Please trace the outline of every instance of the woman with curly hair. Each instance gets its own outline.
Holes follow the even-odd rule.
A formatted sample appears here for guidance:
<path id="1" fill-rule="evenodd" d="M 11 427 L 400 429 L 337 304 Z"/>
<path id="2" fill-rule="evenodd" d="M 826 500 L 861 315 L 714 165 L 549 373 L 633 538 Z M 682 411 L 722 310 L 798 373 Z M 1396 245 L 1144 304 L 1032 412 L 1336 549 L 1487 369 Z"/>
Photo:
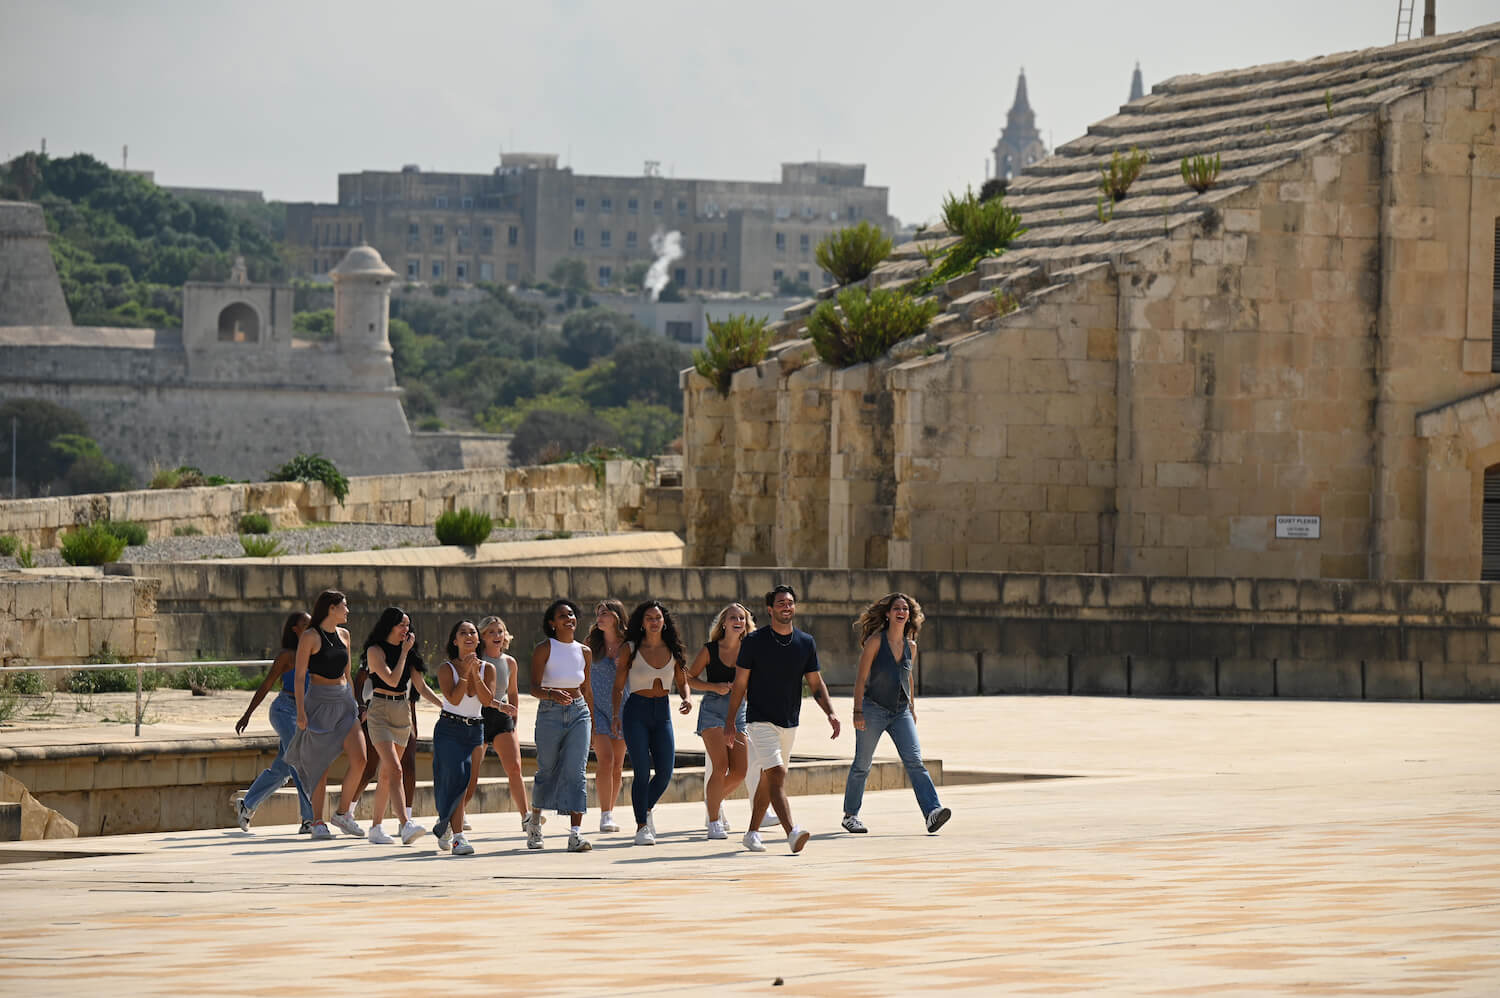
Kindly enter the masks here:
<path id="1" fill-rule="evenodd" d="M 722 807 L 723 800 L 744 782 L 747 769 L 746 706 L 742 701 L 735 720 L 738 736 L 732 746 L 726 746 L 723 734 L 742 639 L 754 628 L 753 616 L 741 603 L 732 603 L 722 609 L 714 619 L 707 642 L 688 669 L 688 686 L 701 692 L 697 733 L 703 738 L 707 763 L 705 798 L 708 814 L 708 839 L 726 839 L 729 828 Z"/>
<path id="2" fill-rule="evenodd" d="M 674 681 L 681 697 L 679 711 L 685 715 L 691 711 L 683 647 L 669 612 L 662 603 L 652 598 L 635 607 L 626 626 L 625 641 L 634 651 L 628 670 L 617 670 L 612 697 L 617 709 L 628 687 L 629 697 L 620 711 L 622 732 L 633 767 L 631 796 L 636 826 L 635 845 L 654 846 L 656 831 L 651 810 L 670 784 L 675 758 L 675 739 L 667 701 Z"/>
<path id="3" fill-rule="evenodd" d="M 625 640 L 627 614 L 620 600 L 606 598 L 595 604 L 595 622 L 586 639 L 592 655 L 590 675 L 595 712 L 593 716 L 592 745 L 596 760 L 596 797 L 601 812 L 599 829 L 601 833 L 620 831 L 613 813 L 620 792 L 626 746 L 621 734 L 621 714 L 618 705 L 610 714 L 604 709 L 611 704 L 616 673 L 629 665 L 631 647 Z"/>
<path id="4" fill-rule="evenodd" d="M 925 617 L 919 604 L 907 594 L 891 593 L 869 605 L 855 623 L 862 647 L 855 680 L 853 699 L 853 722 L 856 732 L 855 756 L 846 781 L 842 827 L 851 834 L 868 832 L 858 816 L 873 754 L 882 733 L 889 733 L 905 768 L 929 833 L 936 832 L 951 816 L 951 810 L 941 805 L 931 778 L 923 762 L 916 727 L 916 688 L 912 679 L 917 637 Z"/>

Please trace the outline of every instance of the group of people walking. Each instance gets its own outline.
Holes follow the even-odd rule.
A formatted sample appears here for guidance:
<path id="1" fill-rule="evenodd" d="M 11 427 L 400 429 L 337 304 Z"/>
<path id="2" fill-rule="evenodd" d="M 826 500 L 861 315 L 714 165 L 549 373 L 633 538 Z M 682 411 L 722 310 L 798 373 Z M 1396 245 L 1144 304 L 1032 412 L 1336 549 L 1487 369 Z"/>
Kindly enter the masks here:
<path id="1" fill-rule="evenodd" d="M 234 804 L 239 827 L 248 832 L 256 807 L 290 779 L 297 789 L 302 833 L 329 840 L 333 828 L 378 844 L 411 843 L 429 832 L 414 821 L 416 702 L 424 698 L 441 710 L 432 732 L 434 835 L 441 850 L 470 856 L 465 807 L 475 792 L 484 755 L 492 748 L 501 762 L 529 849 L 544 849 L 544 811 L 568 817 L 568 852 L 592 850 L 582 828 L 587 805 L 587 762 L 594 750 L 600 833 L 620 832 L 615 815 L 627 753 L 633 769 L 630 798 L 635 846 L 656 844 L 655 807 L 671 783 L 676 758 L 671 697 L 682 715 L 692 712 L 692 692 L 700 693 L 696 730 L 705 748 L 706 838 L 726 839 L 732 830 L 722 802 L 744 783 L 752 805 L 742 845 L 750 851 L 765 851 L 760 826 L 772 811 L 793 853 L 801 853 L 811 834 L 794 820 L 784 785 L 807 686 L 837 739 L 841 730 L 810 634 L 795 627 L 796 592 L 781 584 L 765 595 L 768 624 L 757 629 L 749 608 L 733 602 L 717 613 L 705 644 L 689 662 L 672 612 L 660 600 L 648 599 L 628 613 L 617 599 L 600 600 L 584 640 L 578 640 L 580 608 L 567 598 L 554 599 L 543 614 L 543 635 L 529 658 L 529 692 L 537 701 L 534 735 L 536 769 L 529 796 L 522 776 L 518 735 L 518 663 L 509 653 L 512 636 L 499 616 L 455 622 L 447 638 L 444 661 L 431 671 L 419 652 L 409 616 L 397 606 L 384 609 L 363 643 L 355 672 L 345 594 L 329 589 L 316 599 L 311 613 L 295 612 L 284 623 L 280 652 L 235 730 L 242 733 L 256 707 L 279 684 L 268 713 L 281 745 L 275 760 Z M 845 785 L 843 830 L 866 833 L 858 813 L 879 736 L 889 733 L 908 774 L 928 832 L 936 832 L 949 818 L 923 762 L 916 729 L 915 655 L 923 614 L 914 598 L 895 592 L 869 605 L 856 623 L 861 646 L 854 691 L 855 756 Z M 341 753 L 349 759 L 336 810 L 325 818 L 327 771 Z M 377 781 L 371 825 L 362 830 L 352 811 L 372 777 Z M 382 828 L 388 805 L 398 826 L 394 837 Z"/>

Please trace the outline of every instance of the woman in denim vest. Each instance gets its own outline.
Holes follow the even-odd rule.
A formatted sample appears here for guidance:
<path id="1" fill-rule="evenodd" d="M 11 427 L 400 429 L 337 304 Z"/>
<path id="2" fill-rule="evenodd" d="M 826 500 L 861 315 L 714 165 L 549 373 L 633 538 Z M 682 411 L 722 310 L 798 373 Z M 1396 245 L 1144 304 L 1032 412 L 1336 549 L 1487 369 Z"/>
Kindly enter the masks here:
<path id="1" fill-rule="evenodd" d="M 919 604 L 905 593 L 892 593 L 869 605 L 855 624 L 862 646 L 853 695 L 853 723 L 856 730 L 856 752 L 846 783 L 842 828 L 851 833 L 866 833 L 867 829 L 858 816 L 873 754 L 882 733 L 889 733 L 906 770 L 929 834 L 937 831 L 951 816 L 951 811 L 941 805 L 932 780 L 923 762 L 916 727 L 916 689 L 912 679 L 917 637 L 925 617 Z"/>

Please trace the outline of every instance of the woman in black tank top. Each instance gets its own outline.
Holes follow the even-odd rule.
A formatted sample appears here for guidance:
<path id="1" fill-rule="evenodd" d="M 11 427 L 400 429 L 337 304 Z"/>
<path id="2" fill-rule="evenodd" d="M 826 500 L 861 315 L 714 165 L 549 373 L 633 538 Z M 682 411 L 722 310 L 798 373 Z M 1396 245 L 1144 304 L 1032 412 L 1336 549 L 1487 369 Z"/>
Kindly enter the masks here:
<path id="1" fill-rule="evenodd" d="M 331 822 L 350 836 L 365 834 L 349 814 L 366 761 L 364 737 L 358 725 L 358 710 L 349 685 L 349 633 L 343 626 L 350 615 L 345 595 L 330 589 L 319 596 L 311 614 L 312 620 L 298 642 L 293 691 L 297 701 L 298 731 L 287 751 L 287 759 L 298 772 L 302 787 L 316 787 L 341 750 L 349 757 L 338 808 Z M 320 795 L 310 802 L 314 813 L 313 838 L 320 839 L 332 838 L 323 816 L 325 801 Z"/>
<path id="2" fill-rule="evenodd" d="M 748 765 L 743 702 L 737 721 L 738 736 L 732 749 L 726 749 L 723 733 L 741 640 L 753 626 L 753 617 L 743 605 L 733 602 L 721 610 L 714 620 L 708 642 L 695 658 L 688 669 L 688 686 L 701 692 L 697 732 L 703 740 L 708 767 L 705 784 L 709 839 L 726 839 L 729 827 L 721 802 L 744 782 Z"/>

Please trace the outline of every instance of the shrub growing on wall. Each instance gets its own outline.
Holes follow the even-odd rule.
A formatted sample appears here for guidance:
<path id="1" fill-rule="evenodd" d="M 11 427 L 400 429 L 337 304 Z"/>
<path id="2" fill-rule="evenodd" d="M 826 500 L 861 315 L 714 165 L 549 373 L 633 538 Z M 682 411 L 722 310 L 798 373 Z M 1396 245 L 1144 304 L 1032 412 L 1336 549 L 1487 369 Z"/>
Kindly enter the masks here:
<path id="1" fill-rule="evenodd" d="M 272 524 L 269 516 L 262 513 L 248 513 L 242 515 L 238 521 L 238 533 L 247 534 L 264 535 L 272 532 Z"/>
<path id="2" fill-rule="evenodd" d="M 839 284 L 844 285 L 864 280 L 890 253 L 893 245 L 891 239 L 878 227 L 862 220 L 859 225 L 838 230 L 823 239 L 816 247 L 815 258 L 820 267 L 831 274 Z"/>
<path id="3" fill-rule="evenodd" d="M 467 508 L 449 511 L 439 515 L 434 524 L 435 534 L 441 544 L 459 546 L 474 547 L 485 542 L 492 532 L 493 522 L 489 515 Z"/>
<path id="4" fill-rule="evenodd" d="M 995 196 L 983 201 L 970 189 L 961 197 L 950 194 L 945 199 L 942 210 L 945 224 L 950 234 L 959 237 L 959 242 L 951 247 L 934 270 L 918 284 L 918 291 L 929 290 L 939 284 L 973 270 L 981 258 L 1000 254 L 1017 238 L 1027 230 L 1022 226 L 1019 214 L 1007 207 L 1002 196 Z"/>
<path id="5" fill-rule="evenodd" d="M 148 531 L 144 524 L 130 520 L 119 521 L 105 520 L 100 522 L 103 527 L 113 535 L 123 541 L 128 546 L 137 546 L 144 545 L 148 538 Z"/>
<path id="6" fill-rule="evenodd" d="M 708 320 L 709 332 L 703 349 L 693 351 L 694 368 L 716 386 L 720 392 L 727 395 L 733 372 L 758 364 L 767 354 L 773 335 L 766 327 L 766 318 L 746 315 L 732 315 L 723 320 Z"/>
<path id="7" fill-rule="evenodd" d="M 315 482 L 323 482 L 341 506 L 348 493 L 349 486 L 348 479 L 338 471 L 332 462 L 318 454 L 298 453 L 294 458 L 276 470 L 269 473 L 268 480 L 280 482 L 292 481 Z"/>
<path id="8" fill-rule="evenodd" d="M 67 564 L 77 566 L 86 565 L 95 566 L 107 564 L 118 560 L 127 543 L 112 533 L 104 523 L 95 523 L 66 532 L 62 536 L 61 556 Z"/>
<path id="9" fill-rule="evenodd" d="M 884 289 L 869 292 L 857 287 L 840 292 L 835 300 L 825 300 L 818 305 L 808 319 L 807 324 L 815 351 L 824 362 L 840 368 L 871 361 L 883 356 L 895 344 L 922 332 L 941 308 L 935 300 L 919 301 L 902 292 Z"/>

